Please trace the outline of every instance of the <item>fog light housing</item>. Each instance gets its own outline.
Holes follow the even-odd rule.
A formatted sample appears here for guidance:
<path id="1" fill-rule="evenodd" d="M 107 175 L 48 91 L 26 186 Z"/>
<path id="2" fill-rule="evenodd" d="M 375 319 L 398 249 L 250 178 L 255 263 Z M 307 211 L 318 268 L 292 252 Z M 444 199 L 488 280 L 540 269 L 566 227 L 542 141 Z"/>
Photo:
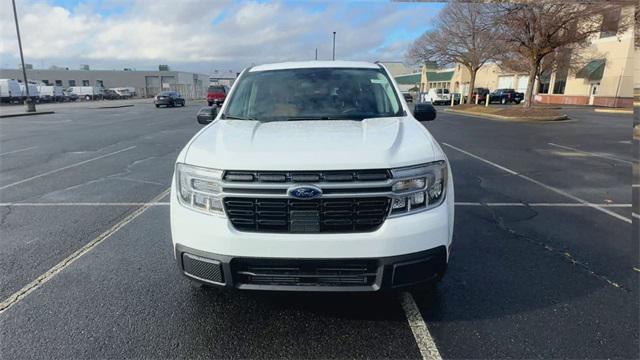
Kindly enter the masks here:
<path id="1" fill-rule="evenodd" d="M 415 207 L 420 206 L 425 204 L 425 193 L 423 192 L 417 192 L 419 193 L 412 194 L 410 197 L 410 202 L 412 207 Z"/>

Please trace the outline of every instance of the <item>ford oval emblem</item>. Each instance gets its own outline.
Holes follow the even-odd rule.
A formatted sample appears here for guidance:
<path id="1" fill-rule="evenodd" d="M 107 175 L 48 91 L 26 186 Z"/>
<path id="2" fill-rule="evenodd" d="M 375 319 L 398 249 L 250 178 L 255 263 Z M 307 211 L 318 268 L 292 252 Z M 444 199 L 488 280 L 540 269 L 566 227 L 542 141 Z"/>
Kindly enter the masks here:
<path id="1" fill-rule="evenodd" d="M 289 188 L 288 193 L 291 197 L 298 199 L 304 199 L 302 200 L 318 198 L 322 196 L 322 190 L 314 186 L 306 185 L 304 186 L 298 186 Z"/>

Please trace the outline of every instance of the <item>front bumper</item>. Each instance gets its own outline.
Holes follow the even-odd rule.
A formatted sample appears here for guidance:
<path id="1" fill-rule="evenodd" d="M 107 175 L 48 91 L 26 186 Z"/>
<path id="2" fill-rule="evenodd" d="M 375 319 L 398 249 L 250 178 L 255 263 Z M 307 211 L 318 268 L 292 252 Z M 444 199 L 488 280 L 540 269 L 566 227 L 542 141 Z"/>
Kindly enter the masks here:
<path id="1" fill-rule="evenodd" d="M 154 102 L 154 104 L 159 105 L 170 105 L 174 103 L 173 100 L 169 99 L 155 99 Z"/>
<path id="2" fill-rule="evenodd" d="M 447 251 L 445 246 L 406 255 L 376 258 L 336 259 L 254 258 L 235 257 L 204 252 L 177 244 L 175 248 L 175 255 L 179 269 L 186 276 L 195 281 L 224 288 L 247 290 L 337 292 L 368 292 L 402 288 L 435 281 L 444 275 L 447 265 Z"/>

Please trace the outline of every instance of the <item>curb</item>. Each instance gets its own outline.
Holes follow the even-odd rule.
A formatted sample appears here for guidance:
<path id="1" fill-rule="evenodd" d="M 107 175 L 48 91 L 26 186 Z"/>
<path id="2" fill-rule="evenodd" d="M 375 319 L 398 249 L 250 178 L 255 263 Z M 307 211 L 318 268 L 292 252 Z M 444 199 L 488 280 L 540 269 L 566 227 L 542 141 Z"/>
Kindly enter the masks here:
<path id="1" fill-rule="evenodd" d="M 39 112 L 25 113 L 5 114 L 0 115 L 0 118 L 21 117 L 26 116 L 28 116 L 42 115 L 49 114 L 53 114 L 56 112 L 52 111 L 41 111 Z"/>
<path id="2" fill-rule="evenodd" d="M 123 105 L 105 106 L 101 106 L 94 108 L 97 109 L 108 109 L 117 108 L 132 107 L 136 105 L 132 104 L 125 104 L 127 105 Z"/>
<path id="3" fill-rule="evenodd" d="M 567 120 L 569 119 L 568 115 L 564 114 L 559 116 L 551 117 L 525 117 L 527 118 L 504 116 L 500 115 L 479 113 L 467 111 L 446 109 L 442 111 L 447 112 L 454 113 L 472 117 L 487 118 L 506 121 L 523 122 L 531 121 L 544 122 L 550 122 Z"/>
<path id="4" fill-rule="evenodd" d="M 597 108 L 593 110 L 596 112 L 609 113 L 628 114 L 632 114 L 634 113 L 633 110 L 627 109 L 609 109 L 601 108 Z"/>

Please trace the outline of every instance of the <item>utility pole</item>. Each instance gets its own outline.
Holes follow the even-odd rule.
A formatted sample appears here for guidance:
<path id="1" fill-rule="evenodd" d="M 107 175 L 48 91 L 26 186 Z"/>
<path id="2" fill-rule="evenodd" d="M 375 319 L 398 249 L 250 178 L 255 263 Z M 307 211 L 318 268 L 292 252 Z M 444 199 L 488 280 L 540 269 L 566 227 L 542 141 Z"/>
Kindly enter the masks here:
<path id="1" fill-rule="evenodd" d="M 36 110 L 35 103 L 33 103 L 30 96 L 24 59 L 22 47 L 19 27 L 17 13 L 16 9 L 15 0 L 12 0 L 13 10 L 16 28 L 18 42 L 21 61 L 22 66 L 23 78 L 27 99 L 25 100 L 26 108 L 26 112 L 35 112 Z"/>
<path id="2" fill-rule="evenodd" d="M 336 37 L 336 33 L 334 30 L 333 35 L 333 55 L 332 57 L 334 61 L 335 59 L 335 43 Z"/>
<path id="3" fill-rule="evenodd" d="M 318 50 L 319 49 L 315 48 L 315 59 L 317 62 L 318 58 Z"/>

